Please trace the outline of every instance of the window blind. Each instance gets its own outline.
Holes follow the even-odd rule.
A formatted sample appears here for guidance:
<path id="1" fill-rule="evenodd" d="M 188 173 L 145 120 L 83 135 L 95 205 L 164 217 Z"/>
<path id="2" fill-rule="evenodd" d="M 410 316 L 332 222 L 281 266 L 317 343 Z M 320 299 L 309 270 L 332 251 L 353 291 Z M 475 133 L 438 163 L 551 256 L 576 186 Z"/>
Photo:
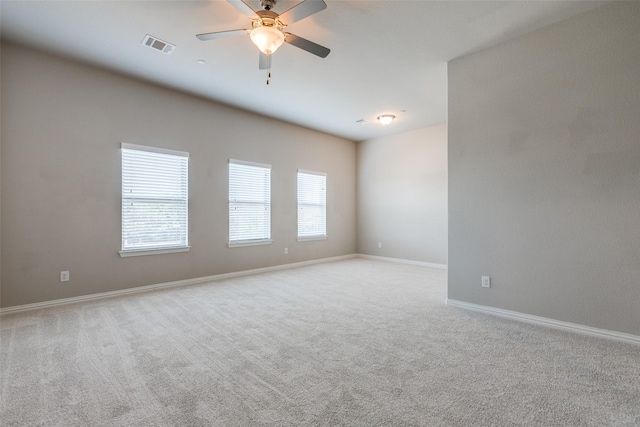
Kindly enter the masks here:
<path id="1" fill-rule="evenodd" d="M 143 251 L 173 248 L 187 248 L 188 241 L 188 153 L 122 143 L 122 251 Z"/>
<path id="2" fill-rule="evenodd" d="M 326 174 L 299 170 L 297 176 L 298 190 L 297 188 L 298 208 L 298 238 L 322 238 L 326 237 Z"/>
<path id="3" fill-rule="evenodd" d="M 267 243 L 271 241 L 271 166 L 234 160 L 229 160 L 229 245 L 235 244 Z"/>

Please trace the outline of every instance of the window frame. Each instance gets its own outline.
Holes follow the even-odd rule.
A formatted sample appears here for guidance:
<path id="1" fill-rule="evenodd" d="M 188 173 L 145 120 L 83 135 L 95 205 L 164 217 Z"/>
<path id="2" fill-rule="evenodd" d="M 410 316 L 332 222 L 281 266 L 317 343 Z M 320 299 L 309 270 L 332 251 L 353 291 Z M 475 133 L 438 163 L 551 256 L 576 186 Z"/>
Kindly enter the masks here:
<path id="1" fill-rule="evenodd" d="M 121 257 L 139 256 L 171 253 L 186 252 L 190 251 L 189 240 L 189 153 L 187 152 L 149 146 L 125 143 L 121 143 L 121 185 L 121 248 L 118 252 Z M 157 198 L 152 202 L 159 202 L 163 200 L 169 200 L 174 204 L 180 208 L 183 213 L 181 220 L 182 228 L 185 232 L 178 235 L 185 244 L 146 246 L 136 248 L 132 246 L 125 247 L 125 203 L 131 202 L 135 200 L 145 200 L 145 197 L 126 197 L 124 192 L 125 190 L 125 150 L 137 151 L 144 153 L 153 153 L 174 156 L 180 159 L 174 159 L 177 161 L 184 161 L 184 164 L 177 165 L 178 168 L 186 168 L 180 175 L 180 181 L 178 185 L 184 189 L 179 193 L 181 197 L 161 198 Z M 147 204 L 153 199 L 147 199 Z"/>
<path id="2" fill-rule="evenodd" d="M 311 170 L 298 169 L 296 177 L 297 177 L 297 210 L 296 208 L 297 216 L 297 241 L 303 241 L 326 240 L 327 238 L 327 173 L 323 172 L 309 171 Z M 324 229 L 322 234 L 304 235 L 300 235 L 300 210 L 305 206 L 321 206 L 324 210 L 324 224 L 323 222 Z M 324 195 L 323 193 L 321 198 L 325 201 L 321 204 L 315 203 L 301 203 L 300 182 L 300 175 L 316 176 L 324 178 L 323 187 Z"/>
<path id="3" fill-rule="evenodd" d="M 263 245 L 268 245 L 273 243 L 272 235 L 271 194 L 272 190 L 271 181 L 271 175 L 272 165 L 234 159 L 229 159 L 228 164 L 228 204 L 228 247 L 232 248 Z M 249 204 L 264 203 L 268 208 L 268 231 L 268 237 L 262 238 L 258 238 L 240 239 L 232 240 L 232 203 Z M 266 192 L 268 196 L 268 201 L 259 202 L 243 200 L 238 200 L 232 201 L 232 182 L 231 165 L 245 166 L 255 168 L 259 168 L 268 171 L 268 188 Z"/>

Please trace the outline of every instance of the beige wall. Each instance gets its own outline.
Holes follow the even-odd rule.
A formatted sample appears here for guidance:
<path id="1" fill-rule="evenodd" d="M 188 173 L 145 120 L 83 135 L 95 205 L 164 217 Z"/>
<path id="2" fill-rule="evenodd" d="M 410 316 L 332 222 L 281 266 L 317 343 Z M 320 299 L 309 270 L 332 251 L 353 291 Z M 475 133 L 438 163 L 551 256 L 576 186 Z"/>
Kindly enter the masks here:
<path id="1" fill-rule="evenodd" d="M 356 249 L 355 209 L 356 191 L 356 150 L 355 143 L 248 113 L 10 44 L 2 45 L 2 160 L 2 206 L 1 221 L 2 307 L 11 306 L 321 258 L 352 254 Z M 125 258 L 120 258 L 120 142 L 162 147 L 190 152 L 190 252 Z M 229 158 L 272 164 L 272 245 L 228 249 L 227 163 Z M 327 172 L 328 194 L 328 239 L 323 241 L 296 242 L 296 172 L 298 168 Z M 59 283 L 60 270 L 69 270 L 71 279 L 68 283 Z"/>
<path id="2" fill-rule="evenodd" d="M 358 143 L 357 154 L 358 163 L 357 244 L 357 253 L 445 265 L 447 264 L 447 127 L 440 125 Z M 377 247 L 380 241 L 382 248 Z"/>
<path id="3" fill-rule="evenodd" d="M 0 224 L 2 223 L 1 213 L 2 211 L 2 179 L 1 181 L 2 173 L 2 146 L 1 142 L 2 138 L 2 119 L 0 115 Z M 1 290 L 2 286 L 2 264 L 1 260 L 2 246 L 2 227 L 0 226 L 0 307 L 2 307 L 2 294 Z M 1 69 L 2 47 L 2 43 L 0 41 L 0 101 L 2 98 L 2 92 Z M 0 104 L 0 114 L 1 112 L 1 106 Z"/>
<path id="4" fill-rule="evenodd" d="M 640 335 L 640 56 L 640 2 L 616 2 L 504 44 L 449 63 L 449 298 L 605 329 Z M 480 275 L 492 276 L 492 288 L 483 290 L 480 285 Z"/>

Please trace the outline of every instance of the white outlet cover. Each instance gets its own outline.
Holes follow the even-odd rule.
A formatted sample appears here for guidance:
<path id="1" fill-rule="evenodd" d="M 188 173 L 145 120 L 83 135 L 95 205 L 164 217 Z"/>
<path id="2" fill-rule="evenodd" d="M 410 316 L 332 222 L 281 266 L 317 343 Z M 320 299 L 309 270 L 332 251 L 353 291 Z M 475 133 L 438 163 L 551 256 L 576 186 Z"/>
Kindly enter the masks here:
<path id="1" fill-rule="evenodd" d="M 491 286 L 491 281 L 490 276 L 481 276 L 481 286 L 485 288 L 490 288 Z"/>

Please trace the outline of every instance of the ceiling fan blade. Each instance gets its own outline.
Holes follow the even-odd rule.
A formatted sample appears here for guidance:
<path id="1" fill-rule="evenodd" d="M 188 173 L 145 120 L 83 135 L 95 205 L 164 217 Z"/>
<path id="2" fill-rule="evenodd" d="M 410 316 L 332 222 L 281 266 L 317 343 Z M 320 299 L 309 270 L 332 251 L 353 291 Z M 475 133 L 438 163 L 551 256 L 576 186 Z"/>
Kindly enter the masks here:
<path id="1" fill-rule="evenodd" d="M 215 32 L 199 34 L 195 35 L 199 40 L 204 41 L 229 37 L 241 35 L 245 35 L 250 33 L 250 30 L 246 29 L 237 29 L 239 30 L 234 30 Z"/>
<path id="2" fill-rule="evenodd" d="M 271 67 L 271 55 L 265 55 L 264 53 L 260 52 L 259 61 L 259 69 L 270 69 Z"/>
<path id="3" fill-rule="evenodd" d="M 230 4 L 234 6 L 238 11 L 246 15 L 250 16 L 255 15 L 255 11 L 248 5 L 241 0 L 227 0 Z"/>
<path id="4" fill-rule="evenodd" d="M 285 33 L 285 42 L 286 42 L 301 49 L 318 56 L 324 58 L 330 53 L 330 49 L 295 35 L 290 33 Z"/>
<path id="5" fill-rule="evenodd" d="M 280 20 L 287 25 L 291 24 L 323 10 L 327 7 L 326 3 L 322 0 L 303 0 L 303 1 L 294 6 L 283 13 L 279 15 Z"/>

